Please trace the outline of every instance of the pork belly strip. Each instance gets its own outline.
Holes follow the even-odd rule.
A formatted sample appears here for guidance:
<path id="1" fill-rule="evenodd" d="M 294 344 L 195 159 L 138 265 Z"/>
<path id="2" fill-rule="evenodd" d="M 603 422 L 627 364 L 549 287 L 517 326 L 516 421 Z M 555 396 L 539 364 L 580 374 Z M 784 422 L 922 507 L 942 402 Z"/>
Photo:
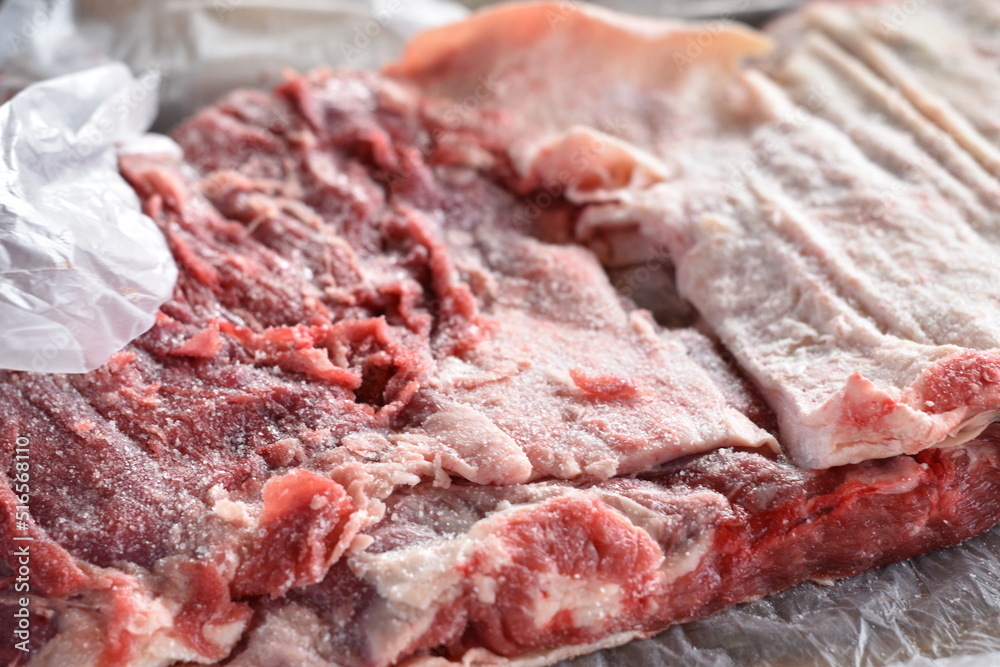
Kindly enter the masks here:
<path id="1" fill-rule="evenodd" d="M 557 190 L 586 208 L 577 222 L 576 239 L 592 247 L 609 267 L 647 262 L 651 245 L 669 246 L 679 288 L 755 382 L 779 418 L 783 445 L 798 465 L 822 467 L 958 444 L 974 436 L 993 420 L 1000 405 L 1000 293 L 996 278 L 996 189 L 987 122 L 980 113 L 963 125 L 959 99 L 964 86 L 976 100 L 1000 90 L 995 72 L 987 74 L 996 33 L 972 28 L 967 7 L 948 23 L 954 35 L 977 33 L 956 64 L 936 49 L 923 53 L 925 17 L 899 21 L 890 34 L 864 30 L 866 13 L 881 8 L 816 4 L 786 26 L 778 53 L 758 65 L 737 63 L 765 51 L 768 37 L 719 22 L 701 25 L 636 21 L 584 6 L 572 9 L 545 3 L 507 6 L 416 38 L 402 60 L 386 71 L 425 92 L 429 117 L 510 165 L 509 180 L 524 191 Z M 516 48 L 504 48 L 509 25 L 531 25 Z M 912 73 L 892 51 L 921 51 Z M 949 70 L 979 59 L 973 75 Z M 945 4 L 928 3 L 927 13 L 948 14 Z M 487 80 L 492 94 L 476 95 Z M 484 160 L 468 148 L 469 159 Z"/>
<path id="2" fill-rule="evenodd" d="M 255 601 L 321 581 L 345 553 L 369 546 L 360 530 L 383 519 L 385 499 L 399 488 L 425 483 L 521 484 L 540 478 L 603 480 L 718 447 L 773 447 L 774 438 L 739 411 L 741 404 L 686 352 L 707 342 L 697 334 L 666 332 L 616 294 L 596 259 L 582 247 L 540 242 L 512 221 L 524 203 L 467 167 L 438 164 L 413 97 L 375 75 L 321 73 L 291 79 L 274 94 L 240 91 L 197 116 L 175 134 L 189 162 L 170 155 L 125 155 L 120 167 L 165 235 L 180 269 L 179 284 L 151 330 L 94 372 L 78 375 L 0 373 L 1 535 L 7 565 L 20 533 L 32 536 L 33 661 L 37 665 L 167 665 L 178 661 L 213 662 L 225 658 L 252 620 Z M 30 492 L 19 490 L 18 438 L 29 441 Z M 9 567 L 2 580 L 5 605 L 17 597 Z"/>
<path id="3" fill-rule="evenodd" d="M 719 450 L 672 463 L 657 473 L 587 485 L 554 482 L 502 487 L 462 484 L 440 489 L 427 482 L 391 496 L 384 519 L 360 536 L 367 548 L 340 559 L 317 584 L 293 587 L 280 598 L 245 596 L 232 600 L 212 561 L 168 559 L 156 568 L 159 578 L 146 575 L 135 565 L 100 570 L 75 558 L 37 532 L 32 548 L 32 582 L 50 594 L 33 597 L 35 664 L 94 664 L 170 664 L 177 659 L 208 663 L 224 656 L 213 643 L 245 636 L 228 665 L 295 665 L 486 664 L 508 661 L 539 665 L 625 642 L 806 580 L 843 577 L 955 543 L 987 529 L 1000 518 L 995 498 L 1000 488 L 1000 430 L 995 426 L 967 445 L 818 471 L 804 471 L 774 457 L 749 451 Z M 299 479 L 302 505 L 285 508 L 306 526 L 320 488 Z M 5 530 L 12 531 L 13 514 L 5 494 L 0 514 Z M 174 587 L 153 597 L 151 590 L 170 578 Z M 13 610 L 17 604 L 6 594 L 0 607 Z M 191 646 L 176 637 L 181 630 L 192 634 Z M 80 570 L 94 574 L 90 583 L 80 581 Z"/>
<path id="4" fill-rule="evenodd" d="M 787 45 L 796 44 L 798 40 L 823 35 L 832 40 L 897 90 L 909 103 L 994 176 L 1000 177 L 1000 125 L 992 112 L 1000 101 L 1000 52 L 997 35 L 1000 28 L 1000 11 L 995 3 L 984 0 L 951 3 L 935 0 L 916 7 L 902 7 L 898 3 L 878 2 L 851 7 L 836 3 L 819 3 L 776 26 L 774 30 Z"/>
<path id="5" fill-rule="evenodd" d="M 668 465 L 664 470 L 634 479 L 614 479 L 591 486 L 559 482 L 507 487 L 414 487 L 391 498 L 386 519 L 365 532 L 374 540 L 365 552 L 348 556 L 319 584 L 296 590 L 281 600 L 261 602 L 247 643 L 230 664 L 246 667 L 298 661 L 306 665 L 389 665 L 508 664 L 540 665 L 652 634 L 672 623 L 694 619 L 806 580 L 844 577 L 961 541 L 989 528 L 1000 516 L 995 499 L 1000 489 L 1000 429 L 994 427 L 967 445 L 818 471 L 805 471 L 756 452 L 720 450 Z"/>

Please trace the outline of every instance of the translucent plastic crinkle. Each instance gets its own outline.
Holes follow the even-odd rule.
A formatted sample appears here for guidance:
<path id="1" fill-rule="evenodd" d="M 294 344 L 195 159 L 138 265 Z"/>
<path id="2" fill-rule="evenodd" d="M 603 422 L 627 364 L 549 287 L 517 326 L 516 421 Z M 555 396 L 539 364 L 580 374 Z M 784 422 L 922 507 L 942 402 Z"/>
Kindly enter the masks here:
<path id="1" fill-rule="evenodd" d="M 751 603 L 740 605 L 702 620 L 674 627 L 650 639 L 593 654 L 565 663 L 567 667 L 659 667 L 665 664 L 689 667 L 992 667 L 1000 663 L 1000 527 L 965 543 L 839 581 L 830 586 L 807 583 Z"/>
<path id="2" fill-rule="evenodd" d="M 118 146 L 140 138 L 153 121 L 157 106 L 155 77 L 135 78 L 123 64 L 108 64 L 33 84 L 0 108 L 0 368 L 46 372 L 84 372 L 95 368 L 152 325 L 157 309 L 171 294 L 178 272 L 160 230 L 141 212 L 135 193 L 117 172 Z"/>

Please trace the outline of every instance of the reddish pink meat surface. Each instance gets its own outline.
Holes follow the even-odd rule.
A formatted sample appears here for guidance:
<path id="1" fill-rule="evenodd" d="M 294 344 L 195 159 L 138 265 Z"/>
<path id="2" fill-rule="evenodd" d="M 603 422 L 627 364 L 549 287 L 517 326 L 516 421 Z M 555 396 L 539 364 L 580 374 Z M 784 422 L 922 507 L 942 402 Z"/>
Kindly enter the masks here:
<path id="1" fill-rule="evenodd" d="M 381 665 L 413 653 L 452 660 L 485 661 L 564 649 L 563 657 L 654 632 L 670 624 L 695 619 L 811 578 L 828 579 L 848 576 L 969 538 L 993 525 L 1000 517 L 994 498 L 1000 490 L 1000 431 L 993 428 L 979 442 L 952 451 L 929 450 L 921 454 L 820 471 L 804 471 L 762 453 L 721 450 L 674 463 L 647 475 L 582 485 L 563 483 L 501 487 L 454 486 L 446 490 L 421 485 L 390 498 L 387 519 L 369 531 L 375 540 L 349 571 L 332 571 L 327 580 L 263 605 L 261 620 L 234 665 L 278 664 L 305 648 L 315 663 Z M 333 634 L 330 642 L 314 642 L 318 632 Z"/>
<path id="2" fill-rule="evenodd" d="M 750 420 L 687 350 L 686 338 L 663 329 L 616 294 L 592 253 L 535 239 L 516 220 L 523 203 L 488 179 L 436 155 L 412 94 L 374 75 L 321 73 L 291 80 L 274 94 L 238 92 L 195 117 L 175 133 L 186 157 L 132 155 L 122 158 L 122 172 L 139 194 L 145 211 L 161 226 L 181 270 L 173 298 L 161 308 L 154 328 L 93 373 L 73 376 L 4 373 L 0 385 L 4 450 L 3 545 L 13 548 L 20 527 L 34 538 L 32 600 L 58 630 L 35 659 L 53 662 L 78 654 L 82 665 L 223 658 L 251 623 L 258 596 L 274 599 L 325 580 L 341 560 L 364 552 L 393 492 L 422 484 L 521 484 L 549 478 L 595 482 L 719 447 L 774 448 L 773 436 Z M 28 512 L 18 525 L 14 449 L 18 437 L 30 440 L 31 478 Z"/>
<path id="3" fill-rule="evenodd" d="M 650 246 L 626 192 L 651 190 L 678 175 L 628 142 L 710 141 L 724 123 L 678 110 L 722 77 L 729 82 L 740 54 L 759 52 L 765 40 L 748 30 L 725 29 L 709 50 L 704 79 L 671 78 L 681 96 L 662 107 L 644 97 L 665 72 L 653 67 L 630 72 L 637 79 L 582 120 L 604 127 L 566 129 L 578 107 L 522 108 L 538 115 L 542 144 L 510 107 L 509 88 L 468 123 L 447 124 L 448 97 L 468 72 L 438 71 L 415 50 L 407 66 L 424 78 L 424 92 L 378 75 L 346 72 L 294 76 L 272 93 L 239 90 L 194 117 L 174 133 L 184 155 L 125 155 L 120 169 L 166 237 L 181 272 L 173 297 L 160 309 L 155 326 L 99 369 L 79 376 L 0 372 L 0 632 L 8 633 L 21 593 L 30 594 L 31 636 L 27 651 L 0 645 L 0 660 L 10 664 L 99 666 L 199 664 L 371 667 L 486 663 L 523 658 L 545 663 L 633 639 L 808 580 L 843 577 L 968 539 L 1000 521 L 1000 430 L 992 425 L 960 445 L 815 470 L 797 468 L 781 453 L 775 436 L 793 414 L 762 381 L 776 366 L 750 364 L 753 348 L 732 343 L 769 314 L 749 306 L 727 330 L 719 313 L 754 282 L 739 276 L 702 286 L 699 329 L 667 329 L 616 289 L 606 267 L 668 322 L 692 321 L 693 310 L 672 291 L 671 255 L 638 265 L 627 260 Z M 946 355 L 912 386 L 927 401 L 920 414 L 989 414 L 998 369 L 979 349 Z M 585 12 L 556 21 L 635 56 L 644 39 L 663 49 L 680 49 L 699 29 L 656 28 Z M 839 433 L 882 425 L 899 403 L 850 374 L 850 391 L 833 417 Z M 666 247 L 685 248 L 699 234 L 727 234 L 727 223 L 686 198 L 674 214 L 703 221 L 696 234 L 658 227 Z M 597 138 L 603 143 L 571 188 L 550 193 L 543 184 Z M 492 39 L 468 45 L 483 21 L 444 34 L 490 61 L 511 54 Z M 549 55 L 576 43 L 566 31 L 552 44 L 536 10 L 524 37 Z M 710 167 L 690 167 L 688 197 L 720 190 Z M 549 72 L 521 70 L 526 93 L 543 94 Z M 722 148 L 740 145 L 753 117 L 738 119 Z M 573 66 L 616 69 L 597 49 Z M 20 580 L 16 552 L 30 544 L 30 580 Z M 667 131 L 655 124 L 664 108 L 679 116 Z M 765 253 L 738 266 L 778 267 Z M 783 298 L 785 285 L 762 291 L 762 301 Z M 475 123 L 497 122 L 495 136 Z M 770 350 L 775 365 L 791 355 Z M 615 117 L 628 108 L 642 120 Z"/>

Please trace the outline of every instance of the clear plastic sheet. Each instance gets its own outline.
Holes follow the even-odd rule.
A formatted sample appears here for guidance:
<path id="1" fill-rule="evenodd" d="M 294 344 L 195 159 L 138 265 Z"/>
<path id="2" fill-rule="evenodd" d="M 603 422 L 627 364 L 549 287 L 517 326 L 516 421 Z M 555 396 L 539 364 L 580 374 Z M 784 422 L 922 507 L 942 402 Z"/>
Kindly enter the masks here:
<path id="1" fill-rule="evenodd" d="M 399 54 L 408 37 L 421 30 L 463 18 L 468 12 L 461 4 L 445 0 L 118 0 L 78 0 L 76 15 L 80 30 L 89 42 L 111 57 L 125 61 L 137 72 L 153 68 L 162 73 L 161 110 L 155 129 L 166 131 L 197 110 L 236 87 L 269 87 L 281 81 L 283 69 L 307 70 L 321 65 L 371 70 Z"/>
<path id="2" fill-rule="evenodd" d="M 97 367 L 153 324 L 156 311 L 171 293 L 178 272 L 159 228 L 139 210 L 137 196 L 117 172 L 117 145 L 139 137 L 151 123 L 156 106 L 155 81 L 136 80 L 122 64 L 109 64 L 33 84 L 0 108 L 0 307 L 3 335 L 0 339 L 0 368 L 50 372 L 83 372 Z"/>
<path id="3" fill-rule="evenodd" d="M 675 627 L 650 639 L 576 659 L 565 667 L 658 667 L 664 665 L 683 665 L 687 667 L 884 667 L 989 667 L 1000 663 L 1000 530 L 996 528 L 963 544 L 836 582 L 831 587 L 807 583 L 754 602 L 741 605 L 703 620 Z"/>
<path id="4" fill-rule="evenodd" d="M 73 8 L 69 0 L 0 0 L 0 102 L 4 102 L 30 83 L 106 63 L 109 59 L 79 34 L 73 19 Z"/>
<path id="5" fill-rule="evenodd" d="M 566 667 L 650 667 L 668 665 L 691 667 L 884 667 L 984 667 L 1000 664 L 1000 527 L 962 545 L 824 586 L 809 583 L 749 604 L 745 604 L 703 620 L 672 628 L 655 637 L 566 662 Z M 374 67 L 395 55 L 407 36 L 418 29 L 460 17 L 462 10 L 447 2 L 400 2 L 404 7 L 391 16 L 358 54 L 341 48 L 377 17 L 378 4 L 316 0 L 169 0 L 162 2 L 83 0 L 77 10 L 83 32 L 98 49 L 129 62 L 137 72 L 156 66 L 164 72 L 164 109 L 159 126 L 166 127 L 229 89 L 245 85 L 267 85 L 279 76 L 282 65 L 305 69 L 324 63 L 334 66 Z M 756 17 L 796 2 L 776 0 L 674 0 L 670 2 L 611 0 L 603 3 L 616 9 L 665 15 L 702 16 L 713 14 Z"/>

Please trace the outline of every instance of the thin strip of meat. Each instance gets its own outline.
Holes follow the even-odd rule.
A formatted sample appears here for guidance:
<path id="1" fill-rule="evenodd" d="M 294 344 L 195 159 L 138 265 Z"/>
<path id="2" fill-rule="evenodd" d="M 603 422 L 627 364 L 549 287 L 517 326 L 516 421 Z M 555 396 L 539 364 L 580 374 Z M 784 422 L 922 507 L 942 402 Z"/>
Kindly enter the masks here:
<path id="1" fill-rule="evenodd" d="M 995 195 L 990 145 L 973 126 L 988 130 L 981 118 L 962 126 L 949 114 L 928 117 L 928 108 L 946 108 L 909 79 L 928 79 L 953 98 L 976 81 L 937 75 L 955 64 L 930 56 L 916 62 L 932 74 L 903 74 L 876 33 L 862 29 L 867 9 L 819 4 L 800 15 L 811 31 L 788 28 L 779 53 L 760 66 L 735 67 L 739 58 L 759 54 L 766 39 L 719 22 L 695 28 L 668 22 L 636 24 L 583 6 L 547 22 L 558 5 L 517 5 L 478 15 L 456 29 L 445 28 L 414 41 L 402 61 L 386 70 L 430 95 L 426 113 L 442 126 L 458 125 L 466 139 L 510 161 L 509 180 L 525 190 L 558 187 L 585 209 L 577 223 L 576 238 L 594 249 L 609 267 L 644 261 L 650 245 L 669 247 L 679 288 L 752 378 L 779 418 L 783 445 L 800 466 L 826 467 L 965 442 L 987 427 L 1000 407 L 1000 313 L 996 280 Z M 892 117 L 897 128 L 888 140 L 861 122 L 842 124 L 860 94 Z M 457 117 L 477 80 L 493 80 L 497 92 Z M 517 49 L 503 49 L 506 22 L 537 26 Z M 892 32 L 891 43 L 923 43 L 916 18 Z M 979 82 L 990 54 L 982 34 L 962 63 L 979 58 Z M 926 158 L 916 169 L 908 169 L 906 154 Z M 824 63 L 797 75 L 807 59 Z M 574 43 L 589 44 L 582 62 Z"/>
<path id="2" fill-rule="evenodd" d="M 720 450 L 675 463 L 656 473 L 589 485 L 558 483 L 505 487 L 452 487 L 446 491 L 419 485 L 391 499 L 388 518 L 370 531 L 373 543 L 364 553 L 352 555 L 322 583 L 262 605 L 261 620 L 232 665 L 255 667 L 295 659 L 311 665 L 411 665 L 492 664 L 542 665 L 651 634 L 669 624 L 690 620 L 808 579 L 826 580 L 854 574 L 968 538 L 997 522 L 1000 511 L 991 499 L 1000 491 L 1000 431 L 995 427 L 977 441 L 951 450 L 931 449 L 918 454 L 818 471 L 804 471 L 760 453 Z"/>

